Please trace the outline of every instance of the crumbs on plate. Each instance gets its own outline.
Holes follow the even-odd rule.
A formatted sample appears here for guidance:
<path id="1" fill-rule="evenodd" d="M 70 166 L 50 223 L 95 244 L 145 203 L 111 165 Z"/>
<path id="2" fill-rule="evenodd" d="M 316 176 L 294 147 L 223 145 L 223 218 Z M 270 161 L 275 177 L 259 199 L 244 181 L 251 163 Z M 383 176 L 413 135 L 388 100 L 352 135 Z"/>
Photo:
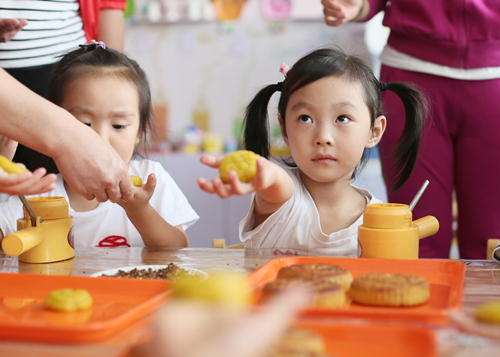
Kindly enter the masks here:
<path id="1" fill-rule="evenodd" d="M 103 274 L 102 277 L 120 277 L 127 278 L 150 279 L 163 279 L 167 280 L 176 281 L 177 279 L 200 280 L 203 278 L 202 276 L 191 272 L 171 262 L 167 267 L 158 269 L 147 268 L 141 269 L 135 268 L 129 271 L 119 270 L 113 275 L 109 275 Z"/>

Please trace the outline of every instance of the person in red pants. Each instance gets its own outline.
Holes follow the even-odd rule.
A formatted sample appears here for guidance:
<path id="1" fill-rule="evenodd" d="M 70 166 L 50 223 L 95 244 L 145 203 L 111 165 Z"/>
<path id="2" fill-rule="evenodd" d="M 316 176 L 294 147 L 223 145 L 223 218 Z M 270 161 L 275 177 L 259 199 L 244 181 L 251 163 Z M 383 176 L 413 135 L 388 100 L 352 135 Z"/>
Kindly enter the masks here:
<path id="1" fill-rule="evenodd" d="M 367 21 L 380 11 L 385 11 L 383 24 L 391 29 L 387 44 L 381 55 L 381 82 L 402 81 L 412 82 L 426 93 L 431 103 L 431 114 L 424 131 L 420 154 L 410 179 L 397 192 L 390 192 L 393 185 L 394 161 L 388 154 L 401 134 L 405 110 L 391 93 L 384 93 L 384 107 L 389 122 L 380 149 L 383 170 L 390 202 L 409 204 L 423 182 L 428 179 L 431 183 L 413 211 L 414 220 L 426 215 L 434 215 L 440 221 L 440 230 L 436 235 L 420 240 L 420 258 L 448 258 L 452 239 L 452 195 L 455 190 L 458 208 L 458 222 L 457 235 L 461 259 L 484 259 L 488 238 L 500 238 L 500 165 L 497 160 L 500 155 L 500 20 L 500 2 L 484 0 L 459 1 L 409 0 L 322 0 L 326 24 L 338 26 L 350 21 Z"/>

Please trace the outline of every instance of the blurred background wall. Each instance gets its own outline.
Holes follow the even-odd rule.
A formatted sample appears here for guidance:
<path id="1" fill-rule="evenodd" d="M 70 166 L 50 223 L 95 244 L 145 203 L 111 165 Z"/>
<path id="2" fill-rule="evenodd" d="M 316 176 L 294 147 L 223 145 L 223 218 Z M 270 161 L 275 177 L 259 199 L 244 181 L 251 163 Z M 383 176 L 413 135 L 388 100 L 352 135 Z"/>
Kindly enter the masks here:
<path id="1" fill-rule="evenodd" d="M 372 63 L 372 56 L 365 42 L 365 25 L 356 23 L 336 28 L 325 26 L 322 15 L 322 7 L 319 0 L 291 0 L 292 8 L 289 19 L 281 22 L 268 21 L 262 7 L 268 1 L 258 0 L 249 0 L 243 3 L 239 19 L 232 21 L 217 21 L 216 14 L 197 14 L 198 20 L 190 19 L 189 14 L 179 14 L 179 9 L 174 21 L 169 19 L 167 6 L 173 2 L 165 0 L 158 6 L 153 6 L 153 15 L 148 15 L 148 10 L 155 1 L 136 0 L 133 17 L 129 19 L 126 30 L 125 52 L 138 61 L 148 74 L 151 84 L 154 102 L 159 108 L 166 107 L 166 130 L 171 141 L 179 139 L 197 114 L 208 115 L 208 130 L 224 139 L 234 136 L 243 113 L 243 109 L 259 88 L 284 79 L 278 68 L 282 62 L 291 66 L 301 56 L 321 46 L 339 46 L 346 52 L 358 55 Z M 193 0 L 197 4 L 213 7 L 213 2 L 206 0 Z M 179 0 L 181 4 L 189 4 L 191 0 Z M 386 39 L 381 38 L 382 46 Z"/>

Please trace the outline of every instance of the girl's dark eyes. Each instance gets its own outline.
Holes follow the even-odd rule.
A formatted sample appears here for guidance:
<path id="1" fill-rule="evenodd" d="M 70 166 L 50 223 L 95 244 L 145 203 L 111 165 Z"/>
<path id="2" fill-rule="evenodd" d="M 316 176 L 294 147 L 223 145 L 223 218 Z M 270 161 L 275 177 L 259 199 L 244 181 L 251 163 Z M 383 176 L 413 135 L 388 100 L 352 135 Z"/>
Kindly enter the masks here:
<path id="1" fill-rule="evenodd" d="M 91 127 L 91 123 L 87 123 L 83 122 L 83 124 L 85 124 L 87 126 Z"/>
<path id="2" fill-rule="evenodd" d="M 127 126 L 124 125 L 115 124 L 114 123 L 113 128 L 118 130 L 123 129 Z"/>
<path id="3" fill-rule="evenodd" d="M 342 115 L 338 117 L 337 117 L 336 121 L 339 123 L 343 124 L 344 123 L 349 123 L 351 120 L 348 116 Z M 312 119 L 310 116 L 306 115 L 302 115 L 299 117 L 299 121 L 302 123 L 312 123 Z"/>
<path id="4" fill-rule="evenodd" d="M 350 118 L 344 115 L 342 115 L 337 118 L 337 122 L 342 123 L 348 123 L 352 120 Z"/>
<path id="5" fill-rule="evenodd" d="M 312 119 L 307 115 L 302 115 L 299 117 L 299 121 L 303 123 L 311 123 L 312 121 Z"/>

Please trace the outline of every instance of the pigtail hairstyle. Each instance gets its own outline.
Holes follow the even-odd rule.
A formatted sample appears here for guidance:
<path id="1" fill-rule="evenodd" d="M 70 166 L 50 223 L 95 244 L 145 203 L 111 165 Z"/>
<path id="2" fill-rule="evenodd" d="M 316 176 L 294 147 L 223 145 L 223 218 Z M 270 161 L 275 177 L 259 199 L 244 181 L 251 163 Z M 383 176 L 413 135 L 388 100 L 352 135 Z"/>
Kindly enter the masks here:
<path id="1" fill-rule="evenodd" d="M 371 124 L 371 130 L 374 126 L 376 118 L 383 114 L 381 90 L 389 89 L 399 96 L 404 105 L 406 113 L 406 122 L 403 133 L 396 146 L 394 153 L 396 160 L 396 172 L 395 183 L 392 189 L 397 191 L 407 180 L 415 164 L 420 144 L 423 122 L 427 115 L 427 102 L 425 96 L 409 83 L 395 82 L 382 85 L 373 73 L 372 69 L 356 56 L 348 55 L 337 49 L 323 48 L 312 52 L 298 60 L 288 72 L 285 80 L 281 83 L 263 88 L 255 97 L 247 107 L 245 121 L 244 137 L 246 149 L 253 151 L 269 159 L 270 149 L 267 106 L 272 95 L 277 91 L 281 91 L 278 107 L 278 112 L 281 118 L 284 133 L 286 134 L 286 109 L 290 96 L 297 90 L 320 79 L 331 76 L 341 77 L 354 83 L 358 83 L 364 91 L 365 101 L 370 114 Z M 354 179 L 369 158 L 369 150 L 365 150 L 351 178 Z M 297 166 L 293 163 L 284 162 L 290 166 Z"/>
<path id="2" fill-rule="evenodd" d="M 268 117 L 268 105 L 271 98 L 274 93 L 279 90 L 280 84 L 275 84 L 267 86 L 260 90 L 247 107 L 246 110 L 244 122 L 244 147 L 248 150 L 252 151 L 266 158 L 270 158 L 270 143 Z"/>
<path id="3" fill-rule="evenodd" d="M 394 178 L 393 186 L 389 189 L 391 193 L 397 190 L 408 180 L 417 159 L 421 140 L 423 123 L 428 114 L 428 106 L 426 98 L 415 86 L 409 83 L 401 82 L 392 82 L 387 84 L 387 89 L 395 93 L 401 100 L 405 109 L 405 125 L 401 136 L 396 143 L 395 147 L 392 152 L 393 158 L 397 159 L 394 165 L 396 174 Z"/>

